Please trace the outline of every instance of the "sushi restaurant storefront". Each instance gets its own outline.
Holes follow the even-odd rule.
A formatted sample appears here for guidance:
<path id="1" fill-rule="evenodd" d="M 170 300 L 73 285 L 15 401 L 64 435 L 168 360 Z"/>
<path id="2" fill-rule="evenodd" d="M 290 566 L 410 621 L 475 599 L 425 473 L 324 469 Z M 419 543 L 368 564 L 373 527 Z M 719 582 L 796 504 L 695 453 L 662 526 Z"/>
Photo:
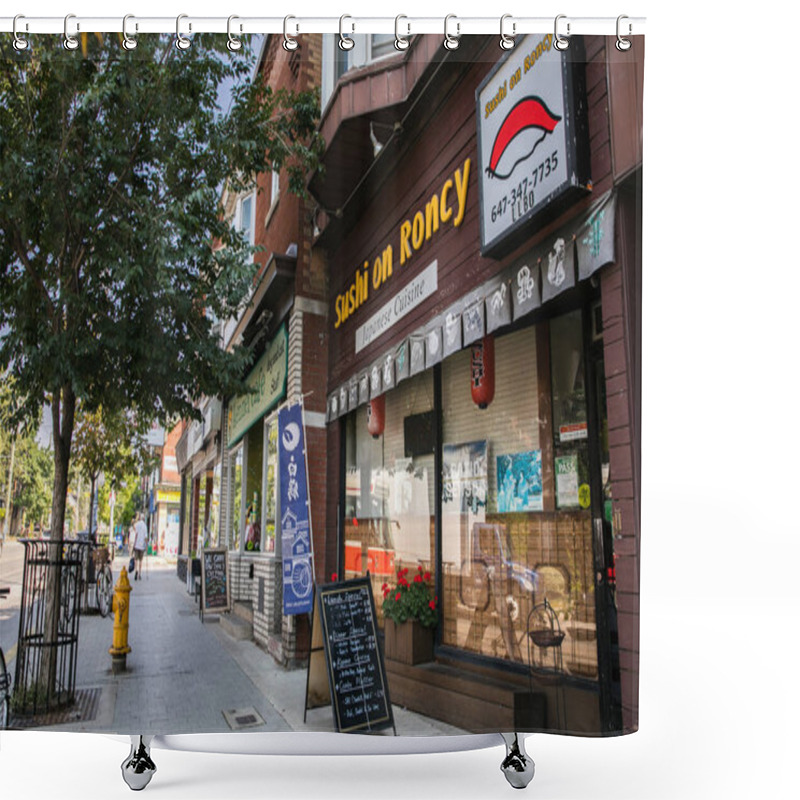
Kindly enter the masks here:
<path id="1" fill-rule="evenodd" d="M 277 511 L 278 496 L 278 408 L 286 396 L 288 359 L 288 337 L 286 325 L 281 324 L 245 380 L 253 392 L 230 399 L 226 419 L 226 495 L 223 528 L 229 553 L 232 600 L 252 610 L 254 638 L 281 663 L 290 663 L 295 659 L 294 649 L 293 620 L 282 616 L 280 533 Z"/>
<path id="2" fill-rule="evenodd" d="M 555 49 L 538 65 L 536 93 L 558 119 L 543 151 L 533 148 L 540 189 L 519 195 L 520 182 L 501 179 L 525 154 L 493 152 L 501 119 L 483 113 L 515 68 L 513 54 L 491 67 L 478 61 L 448 95 L 417 106 L 430 115 L 419 138 L 398 153 L 390 197 L 416 198 L 408 205 L 388 207 L 386 198 L 370 198 L 342 241 L 329 241 L 331 285 L 328 417 L 329 485 L 339 504 L 329 505 L 328 530 L 337 532 L 339 572 L 347 578 L 370 574 L 380 626 L 384 585 L 394 586 L 399 569 L 428 572 L 434 577 L 438 615 L 433 663 L 415 667 L 387 660 L 393 701 L 472 730 L 555 729 L 597 733 L 622 729 L 614 543 L 622 536 L 622 508 L 629 508 L 630 468 L 616 443 L 632 441 L 632 424 L 608 415 L 609 395 L 634 394 L 631 372 L 617 352 L 627 309 L 621 299 L 622 273 L 638 269 L 632 249 L 620 239 L 620 219 L 629 224 L 638 212 L 634 194 L 616 188 L 610 175 L 591 184 L 590 166 L 598 156 L 590 145 L 579 75 Z M 445 683 L 444 674 L 458 676 L 458 701 Z M 439 147 L 436 131 L 455 131 L 446 147 Z"/>

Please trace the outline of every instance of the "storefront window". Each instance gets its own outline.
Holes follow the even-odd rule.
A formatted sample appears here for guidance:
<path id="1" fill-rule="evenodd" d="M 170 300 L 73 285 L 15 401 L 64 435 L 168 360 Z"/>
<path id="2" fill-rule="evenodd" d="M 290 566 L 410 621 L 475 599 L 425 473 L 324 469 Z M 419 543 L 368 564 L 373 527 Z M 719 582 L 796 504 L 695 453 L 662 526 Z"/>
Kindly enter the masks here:
<path id="1" fill-rule="evenodd" d="M 587 508 L 589 503 L 588 490 L 589 484 L 587 411 L 581 317 L 580 310 L 553 319 L 550 325 L 551 365 L 553 409 L 553 433 L 555 452 L 556 506 L 560 509 Z"/>
<path id="2" fill-rule="evenodd" d="M 191 477 L 191 473 L 187 471 L 184 475 L 182 483 L 184 488 L 183 499 L 183 527 L 182 536 L 181 553 L 187 555 L 191 555 L 192 546 L 193 504 L 193 481 Z"/>
<path id="3" fill-rule="evenodd" d="M 261 548 L 261 508 L 262 486 L 262 467 L 264 443 L 261 426 L 255 424 L 246 434 L 244 465 L 244 500 L 245 506 L 243 523 L 244 547 L 245 552 L 259 552 Z"/>
<path id="4" fill-rule="evenodd" d="M 215 465 L 212 473 L 210 473 L 211 490 L 209 516 L 209 546 L 214 548 L 219 546 L 220 538 L 220 496 L 222 465 L 221 461 Z"/>
<path id="5" fill-rule="evenodd" d="M 262 551 L 268 553 L 274 553 L 276 545 L 276 521 L 278 462 L 278 429 L 277 416 L 274 416 L 264 423 L 264 481 L 263 492 L 264 502 L 262 526 L 263 530 L 263 542 Z"/>
<path id="6" fill-rule="evenodd" d="M 552 485 L 558 486 L 558 458 L 574 458 L 586 420 L 580 328 L 558 319 L 550 328 L 554 411 L 550 415 L 540 393 L 550 383 L 550 375 L 540 375 L 537 360 L 537 336 L 548 333 L 544 327 L 530 327 L 495 339 L 495 394 L 490 406 L 483 410 L 473 403 L 470 390 L 470 347 L 446 359 L 442 365 L 443 438 L 442 547 L 443 643 L 476 654 L 523 664 L 539 665 L 544 657 L 531 636 L 542 618 L 535 610 L 546 600 L 555 609 L 566 636 L 562 649 L 565 669 L 575 674 L 596 677 L 591 518 L 572 495 L 557 504 Z M 556 442 L 555 459 L 548 440 L 551 428 L 565 440 Z M 580 487 L 581 464 L 574 467 Z"/>
<path id="7" fill-rule="evenodd" d="M 209 545 L 209 532 L 207 524 L 208 520 L 207 509 L 207 505 L 206 478 L 204 472 L 195 479 L 195 486 L 197 502 L 197 515 L 198 549 L 208 547 Z"/>
<path id="8" fill-rule="evenodd" d="M 370 573 L 381 626 L 381 585 L 395 581 L 397 570 L 404 567 L 432 569 L 434 549 L 434 468 L 433 379 L 430 371 L 405 381 L 385 395 L 385 426 L 382 434 L 373 438 L 367 428 L 367 410 L 364 405 L 348 416 L 346 424 L 346 485 L 344 523 L 344 556 L 345 578 L 353 578 Z"/>
<path id="9" fill-rule="evenodd" d="M 229 478 L 231 482 L 228 543 L 231 550 L 238 551 L 241 540 L 241 533 L 243 525 L 242 487 L 243 465 L 243 447 L 239 446 L 230 456 Z"/>

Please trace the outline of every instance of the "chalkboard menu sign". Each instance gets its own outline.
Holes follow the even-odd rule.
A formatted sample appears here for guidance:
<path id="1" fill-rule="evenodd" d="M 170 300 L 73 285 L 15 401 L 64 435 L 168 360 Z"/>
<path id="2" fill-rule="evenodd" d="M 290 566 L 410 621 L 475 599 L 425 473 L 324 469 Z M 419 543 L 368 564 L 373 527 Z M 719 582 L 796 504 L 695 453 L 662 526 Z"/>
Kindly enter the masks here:
<path id="1" fill-rule="evenodd" d="M 383 657 L 378 644 L 375 617 L 375 609 L 369 577 L 365 577 L 320 587 L 318 592 L 319 606 L 335 723 L 338 731 L 376 730 L 394 726 Z"/>
<path id="2" fill-rule="evenodd" d="M 208 549 L 202 551 L 201 566 L 201 612 L 219 612 L 228 611 L 230 607 L 227 559 L 227 551 L 223 549 Z"/>

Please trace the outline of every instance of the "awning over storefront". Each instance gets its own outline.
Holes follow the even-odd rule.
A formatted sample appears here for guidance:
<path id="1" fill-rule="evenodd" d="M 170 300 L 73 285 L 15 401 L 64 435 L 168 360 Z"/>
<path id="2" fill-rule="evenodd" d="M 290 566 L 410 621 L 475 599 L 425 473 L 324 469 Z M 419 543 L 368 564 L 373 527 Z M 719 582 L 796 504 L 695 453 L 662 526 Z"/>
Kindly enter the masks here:
<path id="1" fill-rule="evenodd" d="M 614 243 L 616 195 L 613 191 L 603 196 L 582 215 L 558 230 L 485 284 L 463 296 L 444 312 L 391 348 L 368 368 L 354 375 L 327 397 L 327 422 L 332 421 L 385 392 L 407 378 L 432 366 L 443 358 L 473 343 L 482 337 L 514 322 L 591 276 L 602 267 L 614 261 L 616 256 Z"/>
<path id="2" fill-rule="evenodd" d="M 247 377 L 245 382 L 252 391 L 232 399 L 228 407 L 228 447 L 235 445 L 253 425 L 268 411 L 274 407 L 285 397 L 288 365 L 288 336 L 286 326 L 282 324 L 275 336 L 267 346 L 265 351 Z"/>

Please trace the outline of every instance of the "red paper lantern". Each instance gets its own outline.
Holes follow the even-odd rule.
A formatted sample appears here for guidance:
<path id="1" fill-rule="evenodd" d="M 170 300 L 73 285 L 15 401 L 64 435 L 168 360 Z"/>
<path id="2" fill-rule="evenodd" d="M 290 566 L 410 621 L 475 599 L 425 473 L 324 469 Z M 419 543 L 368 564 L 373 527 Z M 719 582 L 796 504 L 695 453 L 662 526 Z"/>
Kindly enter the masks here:
<path id="1" fill-rule="evenodd" d="M 495 387 L 494 337 L 490 335 L 485 337 L 480 341 L 472 345 L 471 368 L 471 391 L 472 399 L 481 409 L 485 409 L 493 401 Z"/>
<path id="2" fill-rule="evenodd" d="M 367 426 L 369 431 L 373 438 L 377 438 L 384 432 L 385 424 L 385 395 L 382 395 L 369 401 L 367 409 L 368 419 Z"/>

